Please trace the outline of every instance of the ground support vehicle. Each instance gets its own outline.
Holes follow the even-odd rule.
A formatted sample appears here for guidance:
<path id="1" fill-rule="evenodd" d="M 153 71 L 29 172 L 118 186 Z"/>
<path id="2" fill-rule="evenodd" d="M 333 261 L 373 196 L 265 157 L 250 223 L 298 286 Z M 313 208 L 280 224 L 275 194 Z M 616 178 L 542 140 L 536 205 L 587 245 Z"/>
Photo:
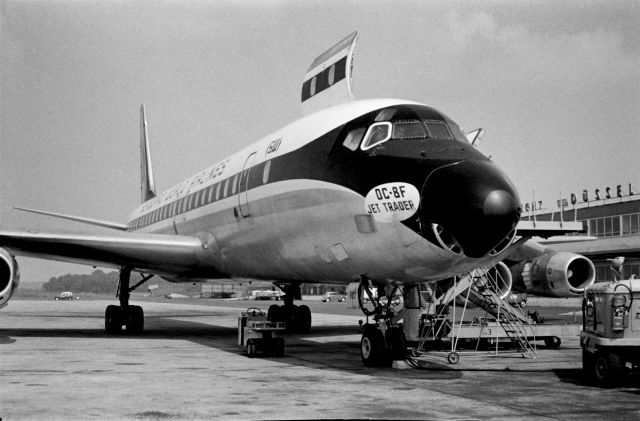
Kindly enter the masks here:
<path id="1" fill-rule="evenodd" d="M 238 345 L 244 348 L 248 357 L 252 358 L 256 356 L 260 353 L 267 355 L 273 355 L 279 357 L 284 356 L 285 342 L 283 338 L 277 337 L 278 332 L 285 332 L 285 322 L 272 322 L 267 319 L 267 315 L 260 309 L 252 307 L 243 312 L 238 320 Z"/>
<path id="2" fill-rule="evenodd" d="M 583 370 L 589 380 L 605 386 L 611 386 L 621 381 L 626 373 L 630 370 L 638 370 L 640 366 L 640 279 L 631 279 L 618 281 L 596 283 L 585 290 L 585 297 L 582 304 L 583 320 L 583 327 L 580 338 L 582 350 Z"/>

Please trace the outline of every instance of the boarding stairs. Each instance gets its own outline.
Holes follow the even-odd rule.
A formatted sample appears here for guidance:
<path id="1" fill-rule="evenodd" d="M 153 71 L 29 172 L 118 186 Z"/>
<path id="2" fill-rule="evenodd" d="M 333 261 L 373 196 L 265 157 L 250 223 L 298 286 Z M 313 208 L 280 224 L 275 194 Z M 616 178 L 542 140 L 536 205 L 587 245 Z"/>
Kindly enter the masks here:
<path id="1" fill-rule="evenodd" d="M 478 268 L 468 273 L 465 277 L 470 278 L 472 285 L 469 292 L 469 300 L 478 306 L 482 308 L 488 313 L 494 316 L 517 351 L 521 353 L 524 358 L 535 358 L 536 354 L 535 345 L 528 341 L 530 337 L 535 337 L 535 333 L 533 329 L 530 325 L 529 319 L 520 308 L 514 307 L 500 296 L 498 285 L 503 284 L 499 278 L 499 272 L 495 271 L 491 271 L 487 268 Z"/>
<path id="2" fill-rule="evenodd" d="M 494 317 L 518 352 L 525 358 L 535 358 L 536 353 L 535 346 L 528 340 L 535 337 L 535 333 L 530 324 L 529 318 L 518 308 L 514 308 L 500 296 L 498 285 L 505 283 L 500 278 L 499 271 L 492 271 L 490 267 L 482 267 L 471 271 L 458 279 L 451 288 L 439 297 L 434 304 L 440 311 L 434 316 L 430 317 L 429 322 L 425 324 L 417 350 L 422 350 L 426 342 L 449 335 L 452 339 L 454 344 L 458 342 L 455 336 L 455 319 L 452 324 L 446 313 L 446 308 L 457 296 L 464 296 L 466 301 L 470 301 Z M 465 304 L 462 317 L 464 318 Z"/>

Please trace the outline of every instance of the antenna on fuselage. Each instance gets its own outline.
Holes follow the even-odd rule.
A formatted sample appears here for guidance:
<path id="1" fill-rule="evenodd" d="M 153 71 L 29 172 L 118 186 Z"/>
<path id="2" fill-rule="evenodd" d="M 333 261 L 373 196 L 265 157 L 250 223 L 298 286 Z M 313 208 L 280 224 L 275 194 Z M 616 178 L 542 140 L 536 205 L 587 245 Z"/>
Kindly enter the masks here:
<path id="1" fill-rule="evenodd" d="M 153 174 L 148 137 L 146 116 L 144 104 L 142 104 L 140 110 L 140 154 L 141 176 L 141 202 L 143 203 L 155 197 L 156 196 L 155 185 Z"/>

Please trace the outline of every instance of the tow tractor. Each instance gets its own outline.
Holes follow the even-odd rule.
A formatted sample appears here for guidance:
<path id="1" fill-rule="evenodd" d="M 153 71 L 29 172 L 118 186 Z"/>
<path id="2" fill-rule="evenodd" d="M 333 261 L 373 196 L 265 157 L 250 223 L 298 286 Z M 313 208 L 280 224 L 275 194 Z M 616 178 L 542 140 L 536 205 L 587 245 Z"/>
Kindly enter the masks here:
<path id="1" fill-rule="evenodd" d="M 610 386 L 622 378 L 623 374 L 630 369 L 638 369 L 640 365 L 640 279 L 629 279 L 610 282 L 602 282 L 594 284 L 586 290 L 582 305 L 583 319 L 583 327 L 580 337 L 582 352 L 583 369 L 588 378 L 597 383 Z"/>
<path id="2" fill-rule="evenodd" d="M 248 357 L 253 358 L 260 353 L 267 355 L 271 354 L 277 357 L 284 357 L 285 343 L 283 338 L 277 337 L 278 332 L 283 332 L 286 326 L 284 322 L 273 322 L 269 321 L 266 315 L 260 308 L 252 307 L 241 313 L 241 315 L 238 320 L 238 345 L 244 348 Z"/>

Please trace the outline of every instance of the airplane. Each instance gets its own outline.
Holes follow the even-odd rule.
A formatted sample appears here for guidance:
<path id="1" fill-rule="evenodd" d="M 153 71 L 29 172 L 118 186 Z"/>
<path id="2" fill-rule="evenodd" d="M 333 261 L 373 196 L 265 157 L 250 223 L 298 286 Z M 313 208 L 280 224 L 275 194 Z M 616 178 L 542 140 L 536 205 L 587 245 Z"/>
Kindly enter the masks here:
<path id="1" fill-rule="evenodd" d="M 16 256 L 27 256 L 119 269 L 118 304 L 105 308 L 105 329 L 108 334 L 143 332 L 144 309 L 128 302 L 132 291 L 155 275 L 176 283 L 221 279 L 249 278 L 273 281 L 284 293 L 284 305 L 269 308 L 269 320 L 285 321 L 292 331 L 308 332 L 311 327 L 310 307 L 293 303 L 301 298 L 300 283 L 358 284 L 377 306 L 383 305 L 371 295 L 371 287 L 377 288 L 378 295 L 390 298 L 401 288 L 405 307 L 404 328 L 385 316 L 364 330 L 361 345 L 364 365 L 377 365 L 415 333 L 420 311 L 419 285 L 449 279 L 479 267 L 498 264 L 507 279 L 507 289 L 514 285 L 538 294 L 556 296 L 578 295 L 594 281 L 595 268 L 589 260 L 577 254 L 555 252 L 529 239 L 532 235 L 547 237 L 568 230 L 521 219 L 521 205 L 515 186 L 503 171 L 477 148 L 482 129 L 466 134 L 449 116 L 420 102 L 397 99 L 354 99 L 352 89 L 352 60 L 358 32 L 353 32 L 314 60 L 305 75 L 301 91 L 303 116 L 160 194 L 156 194 L 144 104 L 140 109 L 141 202 L 125 224 L 26 208 L 20 209 L 111 229 L 108 234 L 0 230 L 0 307 L 6 305 L 20 282 Z M 131 286 L 131 272 L 145 274 L 140 282 Z M 502 261 L 515 263 L 512 274 Z"/>

